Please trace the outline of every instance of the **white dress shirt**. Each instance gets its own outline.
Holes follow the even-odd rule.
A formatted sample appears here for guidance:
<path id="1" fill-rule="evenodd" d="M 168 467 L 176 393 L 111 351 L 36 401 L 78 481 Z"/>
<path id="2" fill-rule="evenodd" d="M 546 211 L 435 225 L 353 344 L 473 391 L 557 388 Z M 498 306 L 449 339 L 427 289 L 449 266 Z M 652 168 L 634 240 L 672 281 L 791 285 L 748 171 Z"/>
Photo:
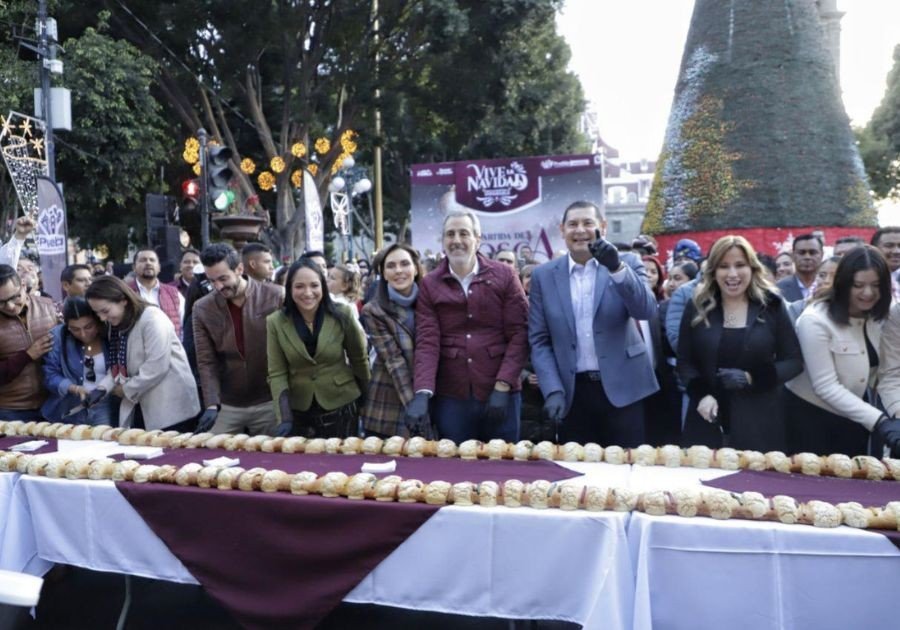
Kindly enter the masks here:
<path id="1" fill-rule="evenodd" d="M 599 364 L 593 337 L 594 301 L 594 294 L 599 263 L 594 258 L 590 258 L 585 264 L 578 263 L 569 255 L 569 277 L 571 301 L 575 320 L 576 336 L 576 372 L 599 371 Z"/>
<path id="2" fill-rule="evenodd" d="M 459 281 L 464 291 L 464 295 L 468 298 L 469 291 L 469 287 L 472 281 L 479 271 L 479 264 L 476 256 L 474 267 L 471 272 L 463 277 L 460 276 L 453 271 L 452 267 L 449 267 L 451 275 Z"/>
<path id="3" fill-rule="evenodd" d="M 152 288 L 148 289 L 139 281 L 137 283 L 141 298 L 148 302 L 157 306 L 160 305 L 159 301 L 160 283 L 157 278 L 155 285 Z M 178 310 L 179 320 L 184 322 L 185 301 L 183 296 L 177 291 L 178 305 Z"/>

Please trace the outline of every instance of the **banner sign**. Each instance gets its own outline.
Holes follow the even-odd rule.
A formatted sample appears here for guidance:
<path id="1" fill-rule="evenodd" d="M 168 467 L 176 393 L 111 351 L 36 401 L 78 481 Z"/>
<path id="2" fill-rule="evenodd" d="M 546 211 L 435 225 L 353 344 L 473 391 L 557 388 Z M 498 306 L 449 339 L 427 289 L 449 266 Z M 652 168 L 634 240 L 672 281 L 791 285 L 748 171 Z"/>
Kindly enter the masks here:
<path id="1" fill-rule="evenodd" d="M 62 271 L 67 264 L 67 225 L 64 199 L 57 185 L 49 177 L 37 176 L 37 187 L 38 218 L 35 233 L 35 240 L 40 258 L 44 291 L 51 295 L 56 302 L 62 300 L 62 291 L 60 277 Z"/>
<path id="2" fill-rule="evenodd" d="M 478 215 L 482 229 L 481 253 L 490 257 L 500 250 L 511 250 L 519 254 L 524 247 L 530 248 L 537 262 L 545 262 L 566 248 L 558 227 L 564 210 L 573 201 L 586 200 L 601 206 L 603 198 L 601 156 L 589 154 L 545 157 L 526 157 L 413 165 L 411 172 L 411 224 L 413 245 L 425 254 L 440 252 L 443 218 L 448 211 L 456 209 L 470 209 Z"/>
<path id="3" fill-rule="evenodd" d="M 324 222 L 322 208 L 315 181 L 310 172 L 303 169 L 303 188 L 305 212 L 306 242 L 306 251 L 324 251 Z"/>

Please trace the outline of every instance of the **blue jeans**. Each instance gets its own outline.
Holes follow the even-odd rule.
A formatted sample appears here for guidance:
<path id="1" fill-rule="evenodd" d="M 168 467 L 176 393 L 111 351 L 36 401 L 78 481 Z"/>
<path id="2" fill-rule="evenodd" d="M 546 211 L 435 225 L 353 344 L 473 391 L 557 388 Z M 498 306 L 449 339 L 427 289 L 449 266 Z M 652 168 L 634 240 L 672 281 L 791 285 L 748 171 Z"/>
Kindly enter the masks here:
<path id="1" fill-rule="evenodd" d="M 436 426 L 440 437 L 450 439 L 457 443 L 472 439 L 487 441 L 491 439 L 503 439 L 509 442 L 519 441 L 519 426 L 521 406 L 521 392 L 512 392 L 509 397 L 505 418 L 499 423 L 493 423 L 483 417 L 487 405 L 470 396 L 468 400 L 458 399 L 442 396 L 435 396 L 431 403 L 431 416 Z"/>

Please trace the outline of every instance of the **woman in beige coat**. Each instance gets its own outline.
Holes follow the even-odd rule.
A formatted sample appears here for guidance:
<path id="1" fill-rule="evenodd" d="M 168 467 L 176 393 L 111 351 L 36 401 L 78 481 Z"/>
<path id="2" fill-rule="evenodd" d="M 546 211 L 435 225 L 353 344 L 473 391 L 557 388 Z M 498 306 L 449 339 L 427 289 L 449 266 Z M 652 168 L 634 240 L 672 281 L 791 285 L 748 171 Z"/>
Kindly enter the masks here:
<path id="1" fill-rule="evenodd" d="M 797 321 L 797 330 L 805 365 L 804 371 L 788 383 L 788 431 L 789 451 L 822 454 L 841 453 L 853 456 L 867 453 L 870 432 L 884 433 L 899 421 L 888 418 L 866 396 L 867 390 L 874 387 L 881 359 L 878 352 L 883 324 L 891 306 L 891 278 L 886 261 L 877 249 L 866 245 L 848 252 L 839 262 L 831 289 L 820 299 L 805 309 Z"/>
<path id="2" fill-rule="evenodd" d="M 199 397 L 184 349 L 169 318 L 158 308 L 142 300 L 121 280 L 111 275 L 94 279 L 85 296 L 91 307 L 108 327 L 110 355 L 107 377 L 99 384 L 93 399 L 108 393 L 122 398 L 119 414 L 120 426 L 154 429 L 190 430 L 194 418 L 200 411 Z"/>

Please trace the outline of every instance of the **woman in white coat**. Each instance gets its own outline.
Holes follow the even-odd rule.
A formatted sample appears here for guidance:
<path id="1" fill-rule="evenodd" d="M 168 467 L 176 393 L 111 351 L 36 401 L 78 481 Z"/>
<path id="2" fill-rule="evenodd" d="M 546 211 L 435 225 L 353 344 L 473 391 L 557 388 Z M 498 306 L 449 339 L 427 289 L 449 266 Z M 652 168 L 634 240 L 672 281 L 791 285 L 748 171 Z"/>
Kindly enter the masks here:
<path id="1" fill-rule="evenodd" d="M 111 275 L 94 279 L 85 296 L 92 309 L 108 327 L 110 364 L 107 376 L 98 386 L 90 400 L 95 400 L 102 395 L 111 394 L 122 398 L 119 415 L 119 426 L 154 429 L 190 430 L 194 418 L 200 411 L 199 397 L 184 349 L 169 318 L 158 308 L 142 300 L 121 280 Z"/>
<path id="2" fill-rule="evenodd" d="M 853 456 L 867 453 L 870 431 L 883 436 L 900 421 L 889 418 L 865 397 L 868 389 L 875 387 L 880 362 L 879 349 L 883 325 L 891 305 L 891 278 L 886 260 L 876 248 L 865 246 L 849 251 L 839 262 L 831 289 L 804 310 L 797 321 L 797 331 L 805 363 L 804 371 L 786 384 L 788 391 L 788 441 L 791 452 L 810 452 L 822 455 L 841 453 Z"/>

